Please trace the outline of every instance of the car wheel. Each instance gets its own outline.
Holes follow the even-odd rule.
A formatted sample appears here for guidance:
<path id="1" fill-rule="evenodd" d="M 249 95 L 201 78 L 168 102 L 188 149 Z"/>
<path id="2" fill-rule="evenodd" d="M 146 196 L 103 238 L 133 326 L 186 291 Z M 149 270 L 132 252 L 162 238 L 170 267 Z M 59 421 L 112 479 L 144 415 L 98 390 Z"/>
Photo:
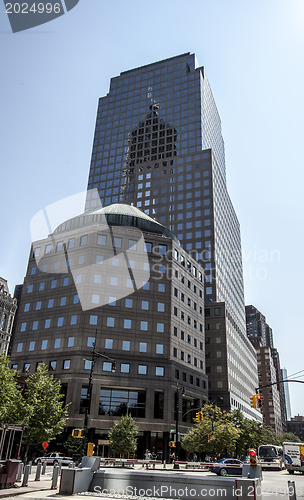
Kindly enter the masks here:
<path id="1" fill-rule="evenodd" d="M 220 471 L 220 475 L 223 476 L 227 476 L 228 475 L 228 471 L 224 468 L 223 467 Z"/>
<path id="2" fill-rule="evenodd" d="M 288 470 L 289 474 L 294 474 L 294 470 Z"/>
<path id="3" fill-rule="evenodd" d="M 37 465 L 42 463 L 40 459 L 37 460 Z"/>
<path id="4" fill-rule="evenodd" d="M 59 460 L 54 460 L 53 464 L 54 466 L 59 464 L 58 461 Z"/>

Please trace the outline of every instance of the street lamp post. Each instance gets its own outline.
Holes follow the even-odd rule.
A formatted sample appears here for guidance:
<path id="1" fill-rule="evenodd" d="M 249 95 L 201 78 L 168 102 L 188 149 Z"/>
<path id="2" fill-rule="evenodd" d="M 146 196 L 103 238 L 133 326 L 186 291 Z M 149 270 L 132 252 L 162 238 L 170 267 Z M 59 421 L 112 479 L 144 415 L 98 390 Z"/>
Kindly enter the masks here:
<path id="1" fill-rule="evenodd" d="M 112 368 L 111 370 L 113 374 L 116 370 L 116 360 L 100 352 L 96 351 L 96 342 L 93 342 L 93 348 L 92 352 L 91 365 L 89 377 L 89 381 L 87 393 L 87 398 L 85 409 L 84 423 L 84 427 L 82 447 L 82 456 L 86 455 L 84 449 L 85 445 L 85 438 L 87 437 L 88 425 L 88 415 L 90 411 L 91 404 L 92 386 L 92 380 L 95 363 L 97 357 L 104 358 L 112 363 Z"/>
<path id="2" fill-rule="evenodd" d="M 183 387 L 179 387 L 179 385 L 177 382 L 176 395 L 175 409 L 176 415 L 176 431 L 175 429 L 176 437 L 176 446 L 175 457 L 175 461 L 178 460 L 179 450 L 179 435 L 178 437 L 179 429 L 179 397 L 180 391 L 183 395 L 185 393 L 185 389 Z M 174 464 L 174 469 L 178 469 L 179 465 L 175 463 Z"/>

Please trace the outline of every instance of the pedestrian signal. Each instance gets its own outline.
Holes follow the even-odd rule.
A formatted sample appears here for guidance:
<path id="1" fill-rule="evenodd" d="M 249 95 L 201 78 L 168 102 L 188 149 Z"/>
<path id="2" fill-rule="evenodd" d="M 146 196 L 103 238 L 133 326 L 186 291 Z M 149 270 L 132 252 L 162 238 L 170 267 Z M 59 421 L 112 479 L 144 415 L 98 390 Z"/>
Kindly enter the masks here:
<path id="1" fill-rule="evenodd" d="M 84 430 L 82 429 L 76 428 L 72 430 L 72 436 L 75 438 L 83 438 L 84 436 Z"/>
<path id="2" fill-rule="evenodd" d="M 249 452 L 249 457 L 250 465 L 255 466 L 257 466 L 257 460 L 256 449 L 250 449 Z"/>

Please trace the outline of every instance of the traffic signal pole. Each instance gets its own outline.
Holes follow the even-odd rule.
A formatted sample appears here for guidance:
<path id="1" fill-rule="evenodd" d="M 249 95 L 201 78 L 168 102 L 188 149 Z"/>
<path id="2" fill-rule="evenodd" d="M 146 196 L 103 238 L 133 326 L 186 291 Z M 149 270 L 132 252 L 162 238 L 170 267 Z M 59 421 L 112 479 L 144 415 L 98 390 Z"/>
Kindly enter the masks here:
<path id="1" fill-rule="evenodd" d="M 95 340 L 93 343 L 93 348 L 92 352 L 91 365 L 89 377 L 89 381 L 87 395 L 87 399 L 85 408 L 84 425 L 83 439 L 82 446 L 82 457 L 86 454 L 84 449 L 85 445 L 85 440 L 87 436 L 88 426 L 88 417 L 90 410 L 91 404 L 92 382 L 93 373 L 96 360 L 97 356 L 98 357 L 104 358 L 112 363 L 112 372 L 116 372 L 116 361 L 112 358 L 106 355 L 96 351 L 96 347 L 97 329 L 96 331 Z"/>

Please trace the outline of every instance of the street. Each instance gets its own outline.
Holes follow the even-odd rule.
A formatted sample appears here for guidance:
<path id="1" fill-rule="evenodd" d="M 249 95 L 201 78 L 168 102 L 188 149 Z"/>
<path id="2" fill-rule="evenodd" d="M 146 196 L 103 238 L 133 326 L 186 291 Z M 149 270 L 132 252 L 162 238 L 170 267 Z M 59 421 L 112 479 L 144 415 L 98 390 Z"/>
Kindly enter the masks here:
<path id="1" fill-rule="evenodd" d="M 293 475 L 288 474 L 287 471 L 263 471 L 262 490 L 263 500 L 289 500 L 288 489 L 288 481 L 294 481 L 296 490 L 296 500 L 304 499 L 304 475 L 297 473 Z M 33 499 L 58 498 L 56 499 L 67 498 L 57 494 L 59 489 L 50 490 L 51 477 L 53 468 L 48 466 L 46 475 L 42 477 L 40 484 L 34 481 L 36 467 L 34 466 L 32 470 L 31 478 L 29 486 L 29 490 L 34 487 L 37 490 L 27 493 L 23 490 L 19 496 L 15 489 L 14 493 L 14 497 L 6 497 L 6 500 L 12 500 L 16 498 L 20 500 Z M 184 469 L 180 469 L 178 474 L 192 474 L 197 477 L 199 474 L 202 478 L 203 483 L 203 477 L 216 476 L 210 472 L 198 471 L 192 471 Z M 166 469 L 160 468 L 154 470 L 150 470 L 152 477 L 154 472 L 158 472 L 162 471 L 166 472 L 171 471 L 173 467 L 170 463 Z M 88 496 L 104 498 L 99 495 L 84 493 L 76 496 Z M 138 471 L 146 471 L 141 466 L 137 465 L 134 469 Z M 5 496 L 5 490 L 0 490 L 0 498 Z M 39 491 L 40 486 L 44 491 Z"/>

